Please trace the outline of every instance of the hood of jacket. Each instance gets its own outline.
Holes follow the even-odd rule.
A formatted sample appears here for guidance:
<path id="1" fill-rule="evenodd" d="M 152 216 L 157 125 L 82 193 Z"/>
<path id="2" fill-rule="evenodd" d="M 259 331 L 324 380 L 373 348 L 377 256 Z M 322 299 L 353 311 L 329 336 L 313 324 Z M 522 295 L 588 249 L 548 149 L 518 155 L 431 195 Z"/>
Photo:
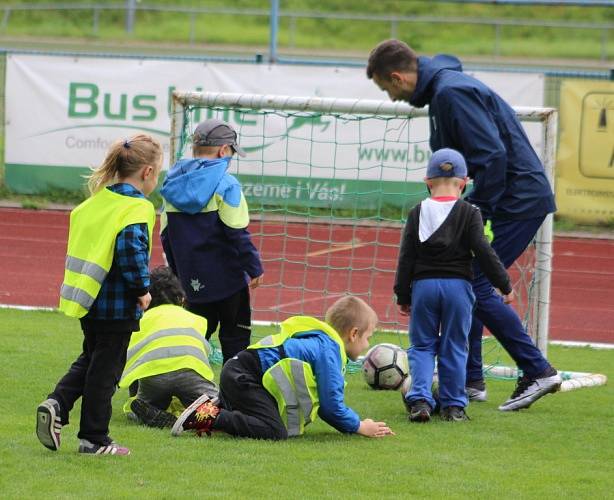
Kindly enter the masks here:
<path id="1" fill-rule="evenodd" d="M 220 194 L 225 200 L 234 206 L 238 206 L 240 199 L 240 187 L 234 178 L 226 173 L 231 157 L 226 157 L 213 160 L 200 158 L 179 160 L 171 169 L 164 182 L 160 192 L 166 201 L 183 212 L 194 214 L 199 212 L 205 207 L 216 192 Z M 236 183 L 238 189 L 232 189 Z M 235 201 L 236 193 L 239 198 Z"/>
<path id="2" fill-rule="evenodd" d="M 462 66 L 459 59 L 450 55 L 440 54 L 432 58 L 421 56 L 418 59 L 418 77 L 416 87 L 411 97 L 410 104 L 416 107 L 423 107 L 430 103 L 433 93 L 433 82 L 440 71 L 447 70 L 462 72 Z"/>

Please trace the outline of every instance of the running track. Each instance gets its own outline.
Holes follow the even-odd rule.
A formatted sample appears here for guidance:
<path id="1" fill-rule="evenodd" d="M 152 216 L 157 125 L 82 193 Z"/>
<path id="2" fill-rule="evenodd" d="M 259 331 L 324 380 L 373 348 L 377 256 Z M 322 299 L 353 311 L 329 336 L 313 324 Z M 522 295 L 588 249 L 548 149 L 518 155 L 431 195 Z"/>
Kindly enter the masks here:
<path id="1" fill-rule="evenodd" d="M 328 305 L 347 290 L 360 295 L 371 289 L 367 298 L 377 311 L 382 323 L 391 327 L 399 325 L 391 291 L 399 238 L 399 229 L 387 228 L 294 224 L 254 221 L 249 228 L 265 262 L 265 285 L 252 293 L 254 319 L 276 321 L 301 313 L 321 316 Z M 550 325 L 550 339 L 614 343 L 614 307 L 609 291 L 614 280 L 614 240 L 556 237 L 554 243 Z M 33 211 L 0 207 L 0 304 L 52 307 L 57 305 L 59 287 L 62 281 L 69 213 L 60 211 Z M 154 238 L 152 266 L 163 264 L 159 238 Z"/>

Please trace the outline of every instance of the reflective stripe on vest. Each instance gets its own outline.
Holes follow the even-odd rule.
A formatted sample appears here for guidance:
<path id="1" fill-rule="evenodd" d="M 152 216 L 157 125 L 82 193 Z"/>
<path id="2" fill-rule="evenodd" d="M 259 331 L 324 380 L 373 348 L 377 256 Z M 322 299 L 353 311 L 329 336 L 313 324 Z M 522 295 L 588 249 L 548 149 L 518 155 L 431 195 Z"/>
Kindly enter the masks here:
<path id="1" fill-rule="evenodd" d="M 209 364 L 207 356 L 203 352 L 202 350 L 192 346 L 170 346 L 157 348 L 146 353 L 142 356 L 129 368 L 122 374 L 122 379 L 125 378 L 140 366 L 155 360 L 165 359 L 187 355 L 192 356 L 207 364 Z"/>
<path id="2" fill-rule="evenodd" d="M 64 284 L 62 284 L 60 291 L 60 297 L 67 300 L 77 304 L 88 311 L 96 299 L 90 295 L 85 291 L 81 289 L 77 288 Z"/>
<path id="3" fill-rule="evenodd" d="M 180 335 L 183 336 L 190 336 L 200 341 L 203 337 L 198 331 L 192 328 L 178 328 L 174 329 L 170 329 L 160 330 L 150 335 L 129 349 L 127 353 L 127 359 L 129 360 L 146 345 L 154 340 L 164 337 L 168 337 Z M 208 358 L 207 363 L 208 365 Z"/>
<path id="4" fill-rule="evenodd" d="M 300 434 L 300 419 L 298 398 L 293 389 L 291 383 L 283 369 L 280 365 L 275 365 L 270 369 L 269 373 L 276 383 L 283 396 L 287 415 L 286 428 L 287 426 L 288 436 L 295 436 Z"/>
<path id="5" fill-rule="evenodd" d="M 104 268 L 93 262 L 89 262 L 79 258 L 67 255 L 65 263 L 65 268 L 70 271 L 88 276 L 98 283 L 102 284 L 108 273 Z"/>

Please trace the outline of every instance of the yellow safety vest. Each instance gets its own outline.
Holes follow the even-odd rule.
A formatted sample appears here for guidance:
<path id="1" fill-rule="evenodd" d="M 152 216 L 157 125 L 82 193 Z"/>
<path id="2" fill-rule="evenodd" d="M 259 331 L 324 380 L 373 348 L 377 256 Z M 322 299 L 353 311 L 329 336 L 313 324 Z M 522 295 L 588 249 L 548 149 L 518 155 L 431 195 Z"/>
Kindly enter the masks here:
<path id="1" fill-rule="evenodd" d="M 183 369 L 192 369 L 210 382 L 214 380 L 214 375 L 209 363 L 210 348 L 205 340 L 205 334 L 207 327 L 206 319 L 175 305 L 160 305 L 145 312 L 140 322 L 140 330 L 132 334 L 128 348 L 126 365 L 119 383 L 119 387 L 128 387 L 135 381 L 143 378 Z"/>
<path id="2" fill-rule="evenodd" d="M 110 269 L 113 261 L 115 242 L 118 233 L 128 225 L 140 223 L 148 224 L 149 242 L 149 252 L 151 253 L 152 234 L 155 221 L 155 211 L 153 205 L 146 199 L 122 195 L 104 188 L 71 211 L 69 236 L 64 279 L 61 289 L 59 309 L 68 316 L 79 318 L 84 316 L 93 304 Z"/>
<path id="3" fill-rule="evenodd" d="M 294 358 L 283 358 L 263 373 L 262 384 L 277 401 L 279 412 L 287 429 L 289 437 L 300 435 L 304 432 L 304 427 L 316 419 L 319 406 L 319 400 L 317 390 L 317 383 L 310 364 L 304 361 Z M 308 331 L 316 330 L 324 332 L 338 344 L 341 357 L 342 370 L 345 371 L 347 360 L 344 343 L 337 332 L 328 324 L 311 317 L 303 316 L 294 316 L 281 323 L 281 333 L 269 336 L 254 344 L 250 345 L 247 349 L 261 349 L 281 346 L 287 339 Z"/>

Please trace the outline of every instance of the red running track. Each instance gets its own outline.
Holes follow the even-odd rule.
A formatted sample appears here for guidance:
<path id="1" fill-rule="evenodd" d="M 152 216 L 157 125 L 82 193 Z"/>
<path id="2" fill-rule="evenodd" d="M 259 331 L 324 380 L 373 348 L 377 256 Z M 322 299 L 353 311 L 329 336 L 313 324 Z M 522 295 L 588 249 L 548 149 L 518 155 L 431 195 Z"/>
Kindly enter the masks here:
<path id="1" fill-rule="evenodd" d="M 400 234 L 399 228 L 387 228 L 278 223 L 255 221 L 250 227 L 265 262 L 265 285 L 252 293 L 254 319 L 277 321 L 298 313 L 321 316 L 330 303 L 347 290 L 364 296 L 374 306 L 383 324 L 393 326 L 399 321 L 393 301 L 391 290 Z M 554 243 L 550 325 L 550 339 L 614 343 L 614 307 L 608 293 L 614 280 L 614 240 L 556 237 Z M 18 209 L 0 209 L 0 304 L 53 307 L 57 305 L 59 287 L 62 281 L 68 226 L 68 213 L 59 211 L 33 211 Z M 155 238 L 151 266 L 163 264 L 159 240 Z"/>

